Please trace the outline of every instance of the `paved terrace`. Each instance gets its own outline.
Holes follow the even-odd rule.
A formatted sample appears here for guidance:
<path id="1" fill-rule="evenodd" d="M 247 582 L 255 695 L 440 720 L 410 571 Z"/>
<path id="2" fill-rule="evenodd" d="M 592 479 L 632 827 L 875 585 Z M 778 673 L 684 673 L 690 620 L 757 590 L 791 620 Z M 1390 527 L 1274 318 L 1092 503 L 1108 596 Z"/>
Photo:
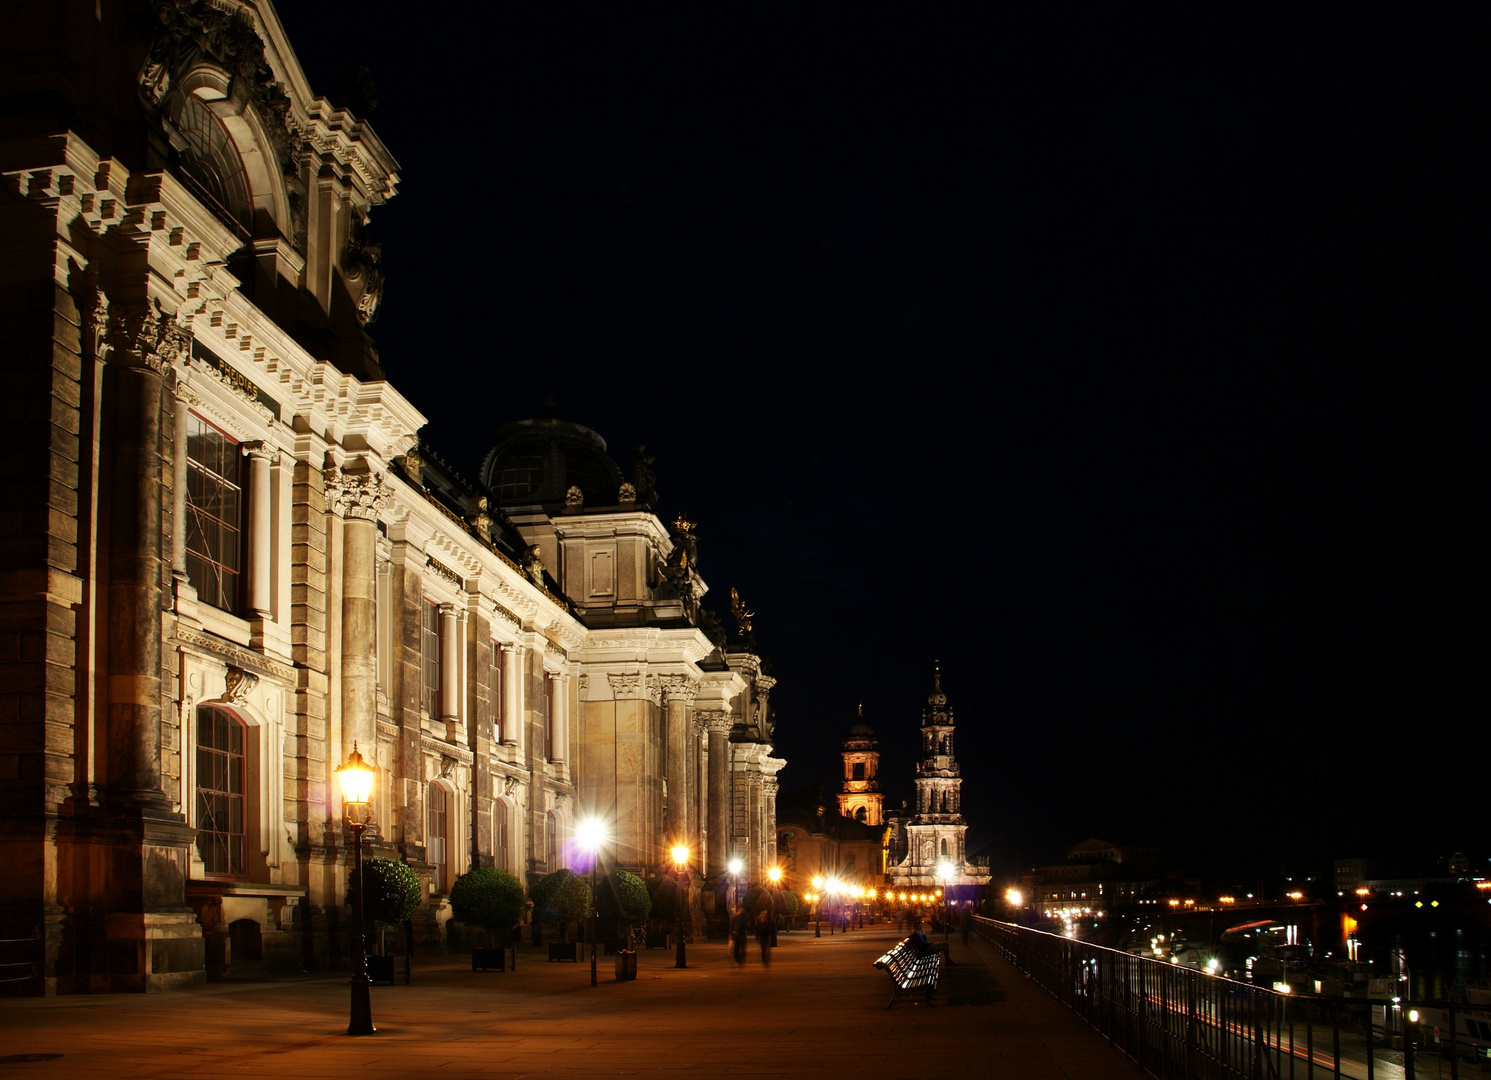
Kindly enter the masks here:
<path id="1" fill-rule="evenodd" d="M 374 1037 L 347 1038 L 348 996 L 345 976 L 212 984 L 206 990 L 163 995 L 8 1000 L 0 1004 L 0 1077 L 138 1078 L 299 1077 L 327 1080 L 420 1076 L 517 1078 L 667 1076 L 847 1077 L 858 1080 L 962 1076 L 1099 1080 L 1144 1075 L 1116 1050 L 977 939 L 965 946 L 954 936 L 951 966 L 930 1008 L 905 995 L 889 1012 L 890 982 L 871 962 L 900 936 L 884 925 L 839 935 L 783 934 L 769 967 L 762 967 L 754 940 L 746 967 L 735 967 L 723 942 L 688 946 L 689 970 L 674 970 L 672 950 L 639 951 L 637 982 L 615 983 L 613 962 L 601 957 L 600 986 L 590 988 L 588 964 L 548 963 L 536 949 L 520 948 L 517 972 L 471 973 L 468 958 L 417 959 L 413 986 L 373 987 Z M 41 1060 L 16 1061 L 24 1055 L 61 1055 Z"/>

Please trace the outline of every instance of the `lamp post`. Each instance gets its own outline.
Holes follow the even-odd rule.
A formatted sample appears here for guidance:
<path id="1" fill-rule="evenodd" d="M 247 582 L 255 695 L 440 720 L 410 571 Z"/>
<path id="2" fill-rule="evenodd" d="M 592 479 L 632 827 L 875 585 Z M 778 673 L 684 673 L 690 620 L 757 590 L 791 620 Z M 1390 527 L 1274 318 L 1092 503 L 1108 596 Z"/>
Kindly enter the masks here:
<path id="1" fill-rule="evenodd" d="M 592 891 L 590 927 L 590 965 L 591 987 L 597 986 L 597 934 L 596 874 L 601 848 L 607 837 L 605 822 L 595 818 L 589 818 L 580 823 L 577 830 L 577 838 L 581 849 L 590 856 L 590 882 Z"/>
<path id="2" fill-rule="evenodd" d="M 367 973 L 363 937 L 364 916 L 362 864 L 362 833 L 371 820 L 370 798 L 374 769 L 363 760 L 354 741 L 354 746 L 347 762 L 334 771 L 341 789 L 344 820 L 352 833 L 355 895 L 351 950 L 352 968 L 350 983 L 351 996 L 348 1034 L 353 1036 L 368 1035 L 377 1032 L 371 1017 L 370 992 L 370 979 Z"/>
<path id="3" fill-rule="evenodd" d="M 821 908 L 822 894 L 825 884 L 825 879 L 821 876 L 813 876 L 812 883 L 815 894 L 815 937 L 821 937 Z"/>
<path id="4" fill-rule="evenodd" d="M 732 916 L 738 901 L 738 885 L 739 877 L 743 869 L 743 862 L 738 856 L 729 860 L 728 869 L 731 876 L 731 892 L 729 905 Z"/>
<path id="5" fill-rule="evenodd" d="M 771 946 L 776 947 L 777 923 L 776 906 L 779 888 L 783 873 L 779 866 L 773 865 L 768 870 L 768 877 L 771 884 Z"/>
<path id="6" fill-rule="evenodd" d="M 687 902 L 687 874 L 690 851 L 686 845 L 676 845 L 670 850 L 678 878 L 679 886 L 676 900 L 678 911 L 678 939 L 676 953 L 675 969 L 687 969 L 684 935 L 684 913 Z"/>
<path id="7" fill-rule="evenodd" d="M 938 879 L 942 882 L 943 888 L 939 890 L 942 903 L 942 914 L 944 934 L 944 943 L 946 946 L 949 931 L 948 920 L 947 893 L 949 889 L 953 875 L 953 868 L 950 862 L 946 860 L 942 860 L 937 863 L 936 868 Z"/>

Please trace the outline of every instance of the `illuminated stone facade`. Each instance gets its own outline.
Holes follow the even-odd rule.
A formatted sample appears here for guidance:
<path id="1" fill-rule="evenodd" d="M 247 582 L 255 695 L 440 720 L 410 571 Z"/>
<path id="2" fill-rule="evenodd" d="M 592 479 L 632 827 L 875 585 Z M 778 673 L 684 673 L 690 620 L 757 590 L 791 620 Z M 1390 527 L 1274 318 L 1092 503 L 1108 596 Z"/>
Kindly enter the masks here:
<path id="1" fill-rule="evenodd" d="M 267 2 L 157 0 L 145 5 L 35 5 L 17 10 L 0 45 L 5 94 L 25 98 L 0 137 L 0 330 L 6 374 L 0 617 L 8 647 L 0 657 L 0 938 L 20 943 L 27 992 L 139 991 L 200 983 L 208 973 L 327 968 L 345 958 L 348 845 L 332 774 L 355 746 L 377 766 L 372 853 L 409 862 L 427 896 L 415 926 L 427 945 L 442 942 L 450 882 L 473 865 L 497 865 L 528 881 L 569 862 L 568 838 L 582 813 L 613 818 L 617 841 L 607 860 L 651 875 L 671 839 L 690 843 L 697 881 L 718 875 L 733 852 L 756 873 L 771 858 L 775 837 L 770 679 L 744 635 L 729 643 L 699 605 L 707 591 L 687 527 L 670 529 L 612 464 L 604 486 L 548 499 L 459 477 L 421 445 L 422 416 L 387 380 L 367 329 L 383 296 L 379 254 L 365 223 L 398 186 L 395 161 L 356 111 L 313 94 Z M 588 463 L 609 462 L 597 435 L 541 420 L 598 445 Z"/>

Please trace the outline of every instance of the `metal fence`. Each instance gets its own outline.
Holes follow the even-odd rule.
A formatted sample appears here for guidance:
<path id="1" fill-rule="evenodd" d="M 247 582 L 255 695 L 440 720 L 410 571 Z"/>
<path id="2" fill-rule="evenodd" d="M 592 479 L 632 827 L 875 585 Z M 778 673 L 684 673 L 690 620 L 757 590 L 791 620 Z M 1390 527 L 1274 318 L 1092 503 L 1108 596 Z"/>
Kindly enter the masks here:
<path id="1" fill-rule="evenodd" d="M 1395 1008 L 1391 1000 L 1286 994 L 1167 963 L 1007 923 L 978 918 L 976 931 L 1017 967 L 1082 1018 L 1150 1074 L 1163 1080 L 1325 1080 L 1328 1076 L 1375 1080 L 1379 1076 L 1414 1076 L 1413 1038 L 1402 1040 L 1406 1052 L 1388 1068 L 1373 1040 L 1373 1005 L 1389 1024 Z M 1456 1005 L 1428 1003 L 1448 1013 L 1448 1062 L 1437 1062 L 1419 1076 L 1435 1075 L 1436 1066 L 1458 1080 L 1461 1053 L 1477 1050 L 1469 1041 L 1455 1042 Z M 1488 1012 L 1459 1006 L 1461 1019 L 1469 1012 L 1485 1017 Z"/>

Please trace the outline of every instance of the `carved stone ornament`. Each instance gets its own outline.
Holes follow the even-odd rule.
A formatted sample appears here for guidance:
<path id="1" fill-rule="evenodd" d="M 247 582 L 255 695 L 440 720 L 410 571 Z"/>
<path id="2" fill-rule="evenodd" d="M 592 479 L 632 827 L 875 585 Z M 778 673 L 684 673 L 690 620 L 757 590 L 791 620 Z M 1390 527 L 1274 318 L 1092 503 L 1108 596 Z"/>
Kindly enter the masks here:
<path id="1" fill-rule="evenodd" d="M 412 447 L 400 458 L 399 462 L 405 475 L 413 483 L 422 487 L 423 483 L 422 469 L 423 465 L 423 458 L 418 447 Z"/>
<path id="2" fill-rule="evenodd" d="M 587 674 L 582 674 L 578 676 L 578 689 L 579 699 L 583 701 L 588 700 L 590 676 Z"/>
<path id="3" fill-rule="evenodd" d="M 565 500 L 566 509 L 573 512 L 577 512 L 583 508 L 584 500 L 584 496 L 582 491 L 577 485 L 570 485 L 566 491 Z"/>
<path id="4" fill-rule="evenodd" d="M 241 443 L 242 454 L 246 457 L 261 459 L 266 461 L 272 466 L 278 463 L 280 455 L 278 449 L 263 441 Z"/>
<path id="5" fill-rule="evenodd" d="M 614 697 L 618 699 L 638 697 L 642 681 L 642 676 L 640 672 L 622 674 L 608 673 L 607 677 Z"/>
<path id="6" fill-rule="evenodd" d="M 226 683 L 223 700 L 236 705 L 245 705 L 259 681 L 259 675 L 231 665 L 227 668 Z"/>
<path id="7" fill-rule="evenodd" d="M 710 733 L 727 733 L 732 725 L 727 713 L 723 710 L 701 710 L 696 713 L 697 720 L 701 721 Z"/>
<path id="8" fill-rule="evenodd" d="M 109 361 L 147 367 L 163 376 L 179 364 L 184 364 L 190 352 L 191 336 L 157 300 L 153 299 L 147 304 L 109 304 L 105 334 Z"/>
<path id="9" fill-rule="evenodd" d="M 637 502 L 637 488 L 631 483 L 627 482 L 623 482 L 619 489 L 618 498 L 619 503 L 624 506 L 633 505 Z"/>
<path id="10" fill-rule="evenodd" d="M 334 511 L 341 516 L 364 520 L 375 520 L 378 514 L 390 497 L 390 492 L 384 486 L 382 474 L 372 472 L 348 473 L 334 466 L 326 470 L 325 481 L 328 500 Z"/>
<path id="11" fill-rule="evenodd" d="M 489 511 L 488 499 L 484 496 L 478 496 L 473 502 L 466 519 L 481 540 L 489 545 L 492 541 L 492 528 L 494 521 Z"/>
<path id="12" fill-rule="evenodd" d="M 530 545 L 522 563 L 524 571 L 533 583 L 543 588 L 544 584 L 544 575 L 545 567 L 540 555 L 540 549 L 538 545 Z"/>
<path id="13" fill-rule="evenodd" d="M 686 675 L 677 674 L 659 676 L 658 681 L 663 695 L 666 701 L 671 704 L 674 700 L 680 700 L 686 705 L 692 705 L 699 688 L 698 682 Z"/>
<path id="14" fill-rule="evenodd" d="M 651 676 L 646 680 L 645 691 L 645 696 L 655 705 L 662 705 L 662 689 L 657 676 Z"/>
<path id="15" fill-rule="evenodd" d="M 510 797 L 517 789 L 519 785 L 518 779 L 512 776 L 503 776 L 503 794 Z"/>
<path id="16" fill-rule="evenodd" d="M 441 756 L 439 764 L 441 778 L 449 778 L 454 770 L 457 763 L 454 758 Z"/>

